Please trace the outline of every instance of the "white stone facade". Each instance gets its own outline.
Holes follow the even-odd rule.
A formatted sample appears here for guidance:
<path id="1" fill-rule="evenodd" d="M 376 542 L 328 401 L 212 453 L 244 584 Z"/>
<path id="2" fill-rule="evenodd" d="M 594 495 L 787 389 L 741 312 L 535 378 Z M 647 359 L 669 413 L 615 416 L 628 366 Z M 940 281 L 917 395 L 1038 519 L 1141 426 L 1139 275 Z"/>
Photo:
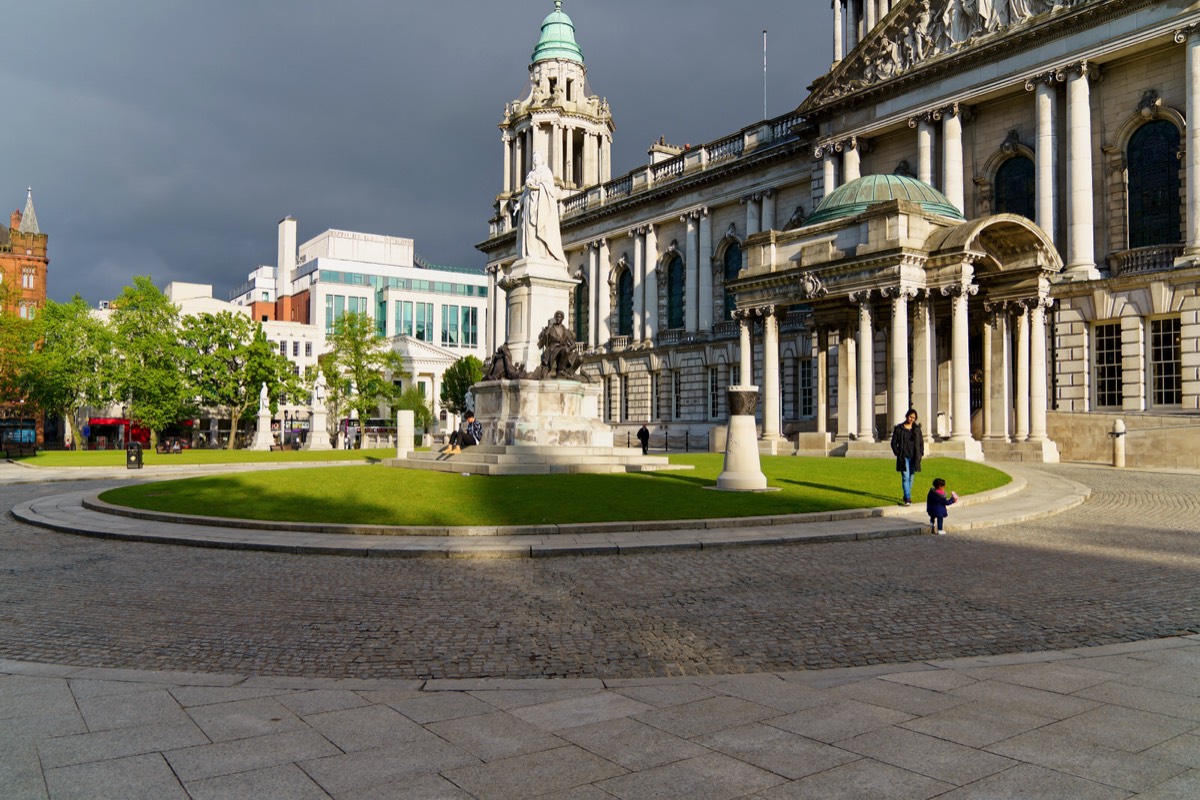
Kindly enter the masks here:
<path id="1" fill-rule="evenodd" d="M 971 221 L 1007 211 L 1036 221 L 1065 267 L 1048 282 L 1049 307 L 996 328 L 975 312 L 967 329 L 967 363 L 930 377 L 931 393 L 950 397 L 954 369 L 975 385 L 968 399 L 971 439 L 1018 442 L 1047 433 L 1030 429 L 1040 415 L 1020 405 L 997 411 L 1004 397 L 1027 396 L 1053 411 L 1057 432 L 1073 414 L 1125 413 L 1131 448 L 1138 442 L 1139 420 L 1200 413 L 1200 126 L 1185 123 L 1200 113 L 1200 3 L 1141 0 L 1031 0 L 992 4 L 983 16 L 957 0 L 833 1 L 833 68 L 792 113 L 650 162 L 612 180 L 583 187 L 564 201 L 563 242 L 571 267 L 585 282 L 568 312 L 586 349 L 586 370 L 604 383 L 603 414 L 614 425 L 636 427 L 647 419 L 672 432 L 700 434 L 727 420 L 723 390 L 737 381 L 764 387 L 759 422 L 765 434 L 839 430 L 839 416 L 879 430 L 894 421 L 901 398 L 888 396 L 893 308 L 875 303 L 871 344 L 813 325 L 801 302 L 770 315 L 773 343 L 763 352 L 764 321 L 756 322 L 745 359 L 724 282 L 739 273 L 738 250 L 758 231 L 794 229 L 834 189 L 861 175 L 905 173 L 935 186 Z M 511 234 L 496 217 L 483 249 L 493 276 L 513 260 Z M 951 414 L 926 421 L 927 431 L 947 440 L 965 433 Z M 910 307 L 904 332 L 910 348 L 917 346 L 921 328 Z M 503 321 L 493 315 L 488 350 L 504 341 Z M 847 394 L 849 374 L 872 379 Z M 1059 436 L 1064 458 L 1072 458 L 1072 441 Z M 920 403 L 923 390 L 909 387 L 908 400 Z M 780 375 L 775 389 L 764 378 L 767 369 Z"/>

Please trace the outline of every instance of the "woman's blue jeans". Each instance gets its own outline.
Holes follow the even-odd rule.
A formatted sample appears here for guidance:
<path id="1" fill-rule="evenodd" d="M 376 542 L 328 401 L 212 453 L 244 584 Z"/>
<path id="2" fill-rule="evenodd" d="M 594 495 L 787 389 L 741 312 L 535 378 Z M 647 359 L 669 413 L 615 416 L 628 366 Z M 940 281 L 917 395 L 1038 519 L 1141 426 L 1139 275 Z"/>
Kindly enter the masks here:
<path id="1" fill-rule="evenodd" d="M 904 469 L 901 474 L 902 476 L 902 483 L 903 497 L 906 502 L 911 501 L 912 493 L 913 476 L 914 474 L 911 468 L 911 459 L 905 457 L 904 462 Z"/>

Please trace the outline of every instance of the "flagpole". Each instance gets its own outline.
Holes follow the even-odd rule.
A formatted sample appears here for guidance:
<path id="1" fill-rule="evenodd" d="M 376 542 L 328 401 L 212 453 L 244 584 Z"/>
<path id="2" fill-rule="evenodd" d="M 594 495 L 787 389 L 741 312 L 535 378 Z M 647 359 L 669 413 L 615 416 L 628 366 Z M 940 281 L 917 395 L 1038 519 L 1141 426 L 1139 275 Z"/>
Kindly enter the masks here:
<path id="1" fill-rule="evenodd" d="M 768 31 L 764 29 L 763 32 L 763 95 L 764 99 L 763 112 L 763 119 L 767 119 L 767 35 Z"/>

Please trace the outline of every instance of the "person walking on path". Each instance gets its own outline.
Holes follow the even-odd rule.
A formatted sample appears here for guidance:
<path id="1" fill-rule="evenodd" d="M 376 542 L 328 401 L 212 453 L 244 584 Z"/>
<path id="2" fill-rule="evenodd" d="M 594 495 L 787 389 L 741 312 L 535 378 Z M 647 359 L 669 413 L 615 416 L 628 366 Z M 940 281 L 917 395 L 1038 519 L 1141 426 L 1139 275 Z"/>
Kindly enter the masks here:
<path id="1" fill-rule="evenodd" d="M 951 491 L 948 497 L 945 489 L 946 481 L 937 477 L 933 482 L 932 486 L 928 493 L 926 504 L 931 526 L 931 532 L 940 535 L 944 534 L 943 525 L 944 520 L 948 515 L 948 506 L 955 504 L 958 500 L 957 494 Z"/>
<path id="2" fill-rule="evenodd" d="M 894 427 L 891 439 L 891 449 L 896 458 L 896 471 L 901 473 L 902 483 L 902 501 L 905 506 L 911 505 L 913 475 L 920 471 L 924 451 L 923 434 L 917 420 L 918 416 L 916 410 L 910 409 L 906 412 L 904 421 Z"/>
<path id="3" fill-rule="evenodd" d="M 647 455 L 649 445 L 650 433 L 646 424 L 643 424 L 636 434 L 641 446 L 643 455 Z"/>

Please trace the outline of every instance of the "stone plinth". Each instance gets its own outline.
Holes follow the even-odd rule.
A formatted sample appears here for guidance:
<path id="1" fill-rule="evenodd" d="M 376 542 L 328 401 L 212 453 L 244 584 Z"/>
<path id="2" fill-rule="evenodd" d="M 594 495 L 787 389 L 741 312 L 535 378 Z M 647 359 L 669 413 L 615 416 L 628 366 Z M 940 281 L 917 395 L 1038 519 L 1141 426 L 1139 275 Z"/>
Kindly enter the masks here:
<path id="1" fill-rule="evenodd" d="M 502 380 L 477 383 L 472 386 L 477 419 L 483 426 L 484 444 L 575 447 L 613 447 L 614 439 L 611 429 L 595 417 L 601 386 L 570 380 Z"/>
<path id="2" fill-rule="evenodd" d="M 302 450 L 328 450 L 332 449 L 327 430 L 327 415 L 323 405 L 319 407 L 314 407 L 311 416 L 309 431 Z"/>
<path id="3" fill-rule="evenodd" d="M 556 312 L 566 313 L 569 307 L 570 293 L 581 282 L 569 276 L 566 265 L 555 261 L 529 258 L 517 261 L 498 284 L 506 291 L 507 327 L 507 343 L 514 362 L 523 364 L 530 373 L 539 365 L 540 357 L 537 340 L 539 334 Z"/>
<path id="4" fill-rule="evenodd" d="M 766 478 L 761 469 L 756 426 L 754 414 L 758 396 L 758 386 L 731 386 L 728 390 L 730 417 L 726 442 L 723 472 L 718 476 L 716 489 L 728 491 L 764 491 L 768 489 Z"/>
<path id="5" fill-rule="evenodd" d="M 257 419 L 257 429 L 254 441 L 249 449 L 254 450 L 269 450 L 274 443 L 274 438 L 271 431 L 272 417 L 271 413 L 266 410 L 260 410 Z"/>
<path id="6" fill-rule="evenodd" d="M 412 410 L 398 410 L 397 417 L 396 459 L 404 458 L 414 449 L 415 423 L 415 416 Z"/>

